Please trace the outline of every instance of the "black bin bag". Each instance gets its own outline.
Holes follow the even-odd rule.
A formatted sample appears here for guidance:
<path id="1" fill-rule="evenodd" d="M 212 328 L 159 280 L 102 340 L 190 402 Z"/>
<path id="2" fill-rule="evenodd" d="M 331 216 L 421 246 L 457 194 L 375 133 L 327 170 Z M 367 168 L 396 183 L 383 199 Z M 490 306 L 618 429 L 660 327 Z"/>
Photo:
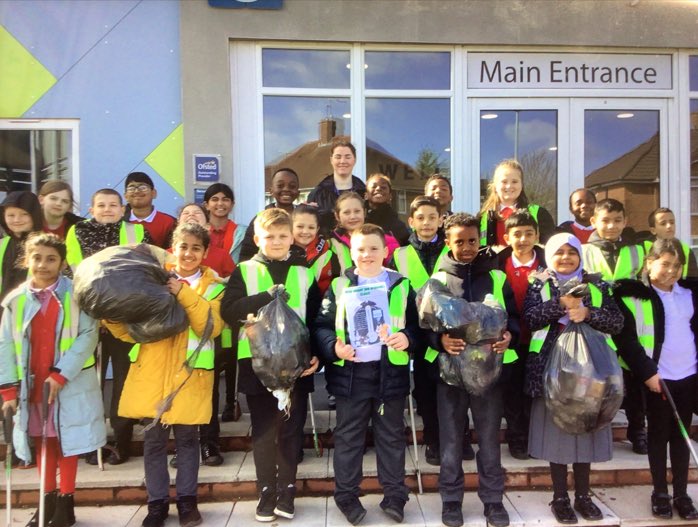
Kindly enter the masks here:
<path id="1" fill-rule="evenodd" d="M 145 243 L 131 246 L 117 246 L 109 247 L 83 260 L 78 266 L 74 275 L 74 294 L 80 308 L 93 318 L 125 323 L 129 334 L 136 342 L 145 343 L 157 341 L 174 335 L 186 329 L 189 325 L 186 312 L 165 286 L 170 274 L 164 269 L 164 262 L 172 256 L 159 248 Z"/>
<path id="2" fill-rule="evenodd" d="M 244 330 L 249 340 L 253 370 L 261 382 L 278 400 L 278 408 L 283 411 L 290 411 L 290 392 L 303 371 L 309 367 L 311 355 L 308 328 L 295 311 L 287 303 L 288 295 L 281 286 L 276 286 L 273 293 L 273 301 L 259 309 L 256 317 L 251 317 L 245 322 Z"/>
<path id="3" fill-rule="evenodd" d="M 569 323 L 558 337 L 550 353 L 544 373 L 544 393 L 546 406 L 551 413 L 553 421 L 558 427 L 570 434 L 580 434 L 597 431 L 610 423 L 623 402 L 623 383 L 622 372 L 615 352 L 606 341 L 607 336 L 584 323 Z"/>
<path id="4" fill-rule="evenodd" d="M 508 318 L 506 312 L 491 294 L 487 296 L 484 302 L 468 302 L 462 298 L 456 297 L 439 281 L 431 279 L 418 291 L 418 307 L 421 327 L 431 329 L 440 333 L 447 332 L 451 338 L 459 338 L 467 342 L 464 351 L 457 355 L 440 353 L 438 359 L 440 376 L 445 383 L 464 389 L 475 395 L 481 395 L 500 377 L 504 355 L 492 351 L 492 343 L 499 341 L 506 328 Z"/>

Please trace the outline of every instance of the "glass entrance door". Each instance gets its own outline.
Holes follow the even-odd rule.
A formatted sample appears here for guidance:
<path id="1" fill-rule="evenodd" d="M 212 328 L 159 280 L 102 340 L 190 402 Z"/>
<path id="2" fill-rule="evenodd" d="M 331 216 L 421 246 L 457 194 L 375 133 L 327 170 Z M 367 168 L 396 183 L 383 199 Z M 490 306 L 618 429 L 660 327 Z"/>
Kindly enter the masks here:
<path id="1" fill-rule="evenodd" d="M 524 171 L 524 189 L 530 202 L 538 204 L 548 209 L 557 222 L 560 207 L 566 209 L 565 199 L 560 197 L 569 193 L 567 159 L 569 159 L 568 148 L 568 104 L 566 100 L 524 99 L 476 99 L 473 104 L 472 121 L 473 136 L 471 189 L 467 211 L 478 211 L 487 194 L 487 188 L 497 164 L 504 159 L 515 158 L 522 164 Z"/>

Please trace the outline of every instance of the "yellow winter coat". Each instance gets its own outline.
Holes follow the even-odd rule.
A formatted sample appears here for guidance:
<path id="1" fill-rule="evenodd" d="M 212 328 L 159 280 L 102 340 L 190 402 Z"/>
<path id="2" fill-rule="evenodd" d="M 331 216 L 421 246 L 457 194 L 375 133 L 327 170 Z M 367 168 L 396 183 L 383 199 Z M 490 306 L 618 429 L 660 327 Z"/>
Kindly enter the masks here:
<path id="1" fill-rule="evenodd" d="M 140 419 L 145 418 L 154 418 L 159 404 L 164 398 L 178 387 L 187 374 L 182 366 L 186 358 L 188 339 L 188 330 L 176 335 L 153 343 L 142 344 L 136 362 L 131 364 L 118 407 L 118 414 L 123 417 Z M 212 394 L 214 378 L 214 371 L 196 369 L 173 400 L 171 409 L 162 415 L 161 422 L 165 425 L 181 424 L 192 425 L 208 424 L 212 414 Z M 199 336 L 203 333 L 210 307 L 214 325 L 211 338 L 218 336 L 223 326 L 220 314 L 220 302 L 223 294 L 208 302 L 201 296 L 209 285 L 220 280 L 212 270 L 202 267 L 203 273 L 196 290 L 184 283 L 176 298 L 186 311 L 193 331 Z M 124 323 L 102 322 L 116 338 L 128 342 L 134 342 L 127 332 Z"/>

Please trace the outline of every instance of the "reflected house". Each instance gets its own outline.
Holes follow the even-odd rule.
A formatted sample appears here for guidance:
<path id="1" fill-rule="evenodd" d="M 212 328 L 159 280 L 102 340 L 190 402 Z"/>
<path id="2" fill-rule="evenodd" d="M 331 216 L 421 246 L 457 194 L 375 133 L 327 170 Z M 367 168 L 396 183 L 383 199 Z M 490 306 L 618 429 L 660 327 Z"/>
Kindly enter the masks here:
<path id="1" fill-rule="evenodd" d="M 307 195 L 323 178 L 332 173 L 330 161 L 332 140 L 336 137 L 341 137 L 350 140 L 349 136 L 337 136 L 337 121 L 331 119 L 324 119 L 319 122 L 319 140 L 308 142 L 265 166 L 265 188 L 269 188 L 272 174 L 279 168 L 284 167 L 292 168 L 299 174 L 301 191 L 300 200 L 303 201 Z M 417 196 L 423 194 L 424 183 L 429 174 L 421 174 L 411 165 L 400 160 L 388 152 L 380 145 L 367 139 L 366 156 L 367 175 L 379 172 L 391 178 L 393 189 L 393 206 L 401 215 L 404 221 L 409 210 L 409 203 Z M 272 200 L 267 192 L 266 197 L 267 204 Z M 361 152 L 357 152 L 357 157 L 361 157 Z"/>
<path id="2" fill-rule="evenodd" d="M 648 229 L 647 220 L 649 215 L 659 201 L 659 134 L 654 134 L 650 139 L 634 148 L 606 165 L 595 170 L 588 175 L 585 180 L 585 186 L 595 192 L 598 200 L 609 198 L 616 199 L 624 204 L 627 215 L 628 225 L 639 231 Z"/>

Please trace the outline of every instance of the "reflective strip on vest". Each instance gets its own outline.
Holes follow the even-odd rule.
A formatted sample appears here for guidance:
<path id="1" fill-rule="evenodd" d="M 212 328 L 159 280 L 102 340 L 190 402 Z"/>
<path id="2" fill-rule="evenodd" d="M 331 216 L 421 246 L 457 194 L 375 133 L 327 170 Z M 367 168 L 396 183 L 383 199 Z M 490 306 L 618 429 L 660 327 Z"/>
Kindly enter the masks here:
<path id="1" fill-rule="evenodd" d="M 83 259 L 82 249 L 75 233 L 75 224 L 69 228 L 65 241 L 67 252 L 66 260 L 68 264 L 73 270 Z M 145 233 L 144 228 L 142 224 L 133 224 L 123 221 L 119 231 L 119 245 L 127 245 L 139 243 L 143 240 Z"/>
<path id="2" fill-rule="evenodd" d="M 3 270 L 4 257 L 11 238 L 8 234 L 2 239 L 0 241 L 0 294 L 2 291 L 2 281 L 3 273 L 2 268 Z"/>
<path id="3" fill-rule="evenodd" d="M 620 279 L 630 278 L 634 278 L 641 272 L 644 261 L 645 254 L 643 246 L 639 245 L 625 246 L 620 249 L 616 262 L 615 269 L 611 270 L 607 261 L 600 248 L 592 244 L 583 244 L 583 251 L 584 267 L 589 272 L 601 273 L 603 280 L 609 282 L 613 282 Z"/>
<path id="4" fill-rule="evenodd" d="M 654 353 L 655 341 L 654 321 L 653 316 L 652 304 L 650 299 L 642 299 L 631 297 L 623 297 L 622 300 L 631 313 L 635 322 L 638 339 L 648 357 L 652 358 Z"/>
<path id="5" fill-rule="evenodd" d="M 323 269 L 327 265 L 331 258 L 333 253 L 330 249 L 320 255 L 310 267 L 317 282 L 319 282 Z"/>
<path id="6" fill-rule="evenodd" d="M 486 212 L 481 216 L 480 225 L 480 246 L 487 246 L 487 236 L 488 218 L 489 214 Z M 530 204 L 527 208 L 532 217 L 538 222 L 538 217 L 540 206 L 535 204 Z"/>
<path id="7" fill-rule="evenodd" d="M 284 286 L 289 296 L 288 305 L 305 323 L 306 305 L 308 290 L 313 281 L 313 271 L 305 266 L 290 265 Z M 247 260 L 239 265 L 246 288 L 246 294 L 249 296 L 266 291 L 272 287 L 274 283 L 266 265 L 253 260 Z M 241 327 L 238 336 L 237 360 L 252 358 L 249 340 L 247 338 L 243 327 Z"/>
<path id="8" fill-rule="evenodd" d="M 415 290 L 419 289 L 426 283 L 430 276 L 419 257 L 417 250 L 411 245 L 397 248 L 393 254 L 394 261 L 397 271 L 408 278 L 412 286 Z M 444 257 L 449 251 L 448 247 L 444 245 L 440 254 L 435 262 L 434 269 L 438 269 Z"/>
<path id="9" fill-rule="evenodd" d="M 397 333 L 405 328 L 405 316 L 409 291 L 409 280 L 404 280 L 390 290 L 389 297 L 389 311 L 391 326 L 391 334 Z M 346 303 L 344 299 L 344 290 L 350 283 L 349 279 L 345 277 L 339 277 L 332 282 L 332 288 L 335 295 L 336 303 L 335 328 L 336 332 L 336 337 L 346 343 L 345 321 L 346 315 Z M 398 366 L 405 366 L 409 364 L 409 355 L 407 351 L 399 351 L 388 347 L 388 359 L 391 364 Z M 341 359 L 332 363 L 338 366 L 343 366 L 345 361 Z"/>
<path id="10" fill-rule="evenodd" d="M 213 340 L 209 339 L 200 350 L 196 360 L 192 366 L 195 369 L 214 370 L 214 359 L 215 353 Z M 187 361 L 194 353 L 199 344 L 200 339 L 190 326 L 188 333 L 188 339 L 186 357 Z M 202 296 L 208 301 L 212 300 L 222 293 L 225 287 L 224 284 L 215 283 L 209 285 Z M 129 358 L 131 362 L 136 362 L 139 355 L 141 344 L 137 342 L 131 349 L 129 353 Z"/>
<path id="11" fill-rule="evenodd" d="M 331 249 L 337 256 L 340 267 L 340 276 L 344 274 L 345 270 L 353 266 L 354 265 L 351 256 L 350 248 L 348 247 L 339 240 L 332 238 L 331 241 Z"/>
<path id="12" fill-rule="evenodd" d="M 232 348 L 233 344 L 233 333 L 231 328 L 226 325 L 222 330 L 220 335 L 221 343 L 221 347 L 228 349 Z"/>
<path id="13" fill-rule="evenodd" d="M 78 334 L 79 324 L 79 308 L 71 293 L 67 291 L 61 303 L 63 311 L 63 323 L 58 342 L 60 355 L 62 355 L 71 348 Z M 24 311 L 27 298 L 26 294 L 17 296 L 15 308 L 16 312 L 13 332 L 14 346 L 17 362 L 17 372 L 18 380 L 22 380 L 23 376 L 21 361 L 23 336 Z M 94 353 L 85 362 L 83 369 L 94 366 L 95 362 Z"/>

